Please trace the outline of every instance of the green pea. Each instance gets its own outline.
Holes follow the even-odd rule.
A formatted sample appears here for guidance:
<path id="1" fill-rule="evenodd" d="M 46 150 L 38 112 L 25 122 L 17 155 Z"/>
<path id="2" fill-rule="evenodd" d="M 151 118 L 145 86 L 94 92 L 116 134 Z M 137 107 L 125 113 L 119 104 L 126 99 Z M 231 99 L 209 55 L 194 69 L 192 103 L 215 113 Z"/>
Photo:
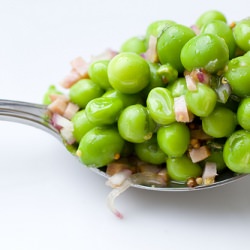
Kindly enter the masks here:
<path id="1" fill-rule="evenodd" d="M 43 104 L 48 105 L 51 103 L 50 95 L 53 94 L 61 94 L 63 93 L 58 90 L 57 89 L 55 85 L 52 85 L 50 86 L 49 87 L 43 98 Z"/>
<path id="2" fill-rule="evenodd" d="M 217 172 L 222 172 L 227 167 L 224 161 L 223 156 L 223 151 L 212 151 L 210 156 L 206 158 L 204 162 L 211 162 L 216 163 L 216 166 Z"/>
<path id="3" fill-rule="evenodd" d="M 250 49 L 250 42 L 249 44 L 250 38 L 250 19 L 245 19 L 237 23 L 233 30 L 233 32 L 236 43 L 239 47 L 240 48 L 245 51 L 249 51 Z"/>
<path id="4" fill-rule="evenodd" d="M 164 83 L 170 83 L 174 81 L 178 78 L 178 71 L 174 68 L 173 68 L 171 64 L 167 63 L 168 64 L 164 64 L 160 66 L 157 72 L 161 77 Z"/>
<path id="5" fill-rule="evenodd" d="M 182 64 L 180 59 L 180 55 L 182 48 L 186 43 L 188 41 L 193 37 L 195 36 L 195 35 L 194 31 L 190 28 L 183 25 L 177 24 L 173 24 L 163 31 L 157 42 L 157 51 L 160 63 L 162 64 L 166 64 L 168 63 L 172 65 L 172 67 L 176 69 L 179 73 L 183 72 L 184 68 Z"/>
<path id="6" fill-rule="evenodd" d="M 245 130 L 237 130 L 239 131 L 234 132 L 227 140 L 224 146 L 223 153 L 223 157 L 225 162 L 229 169 L 230 169 L 234 172 L 239 173 L 250 173 L 250 150 L 249 152 L 250 144 L 250 132 Z"/>
<path id="7" fill-rule="evenodd" d="M 203 26 L 203 25 L 215 20 L 219 20 L 224 22 L 226 23 L 227 21 L 225 16 L 222 12 L 215 10 L 209 10 L 205 12 L 200 15 L 196 22 L 197 27 L 200 28 Z"/>
<path id="8" fill-rule="evenodd" d="M 184 123 L 180 123 L 176 122 L 169 125 L 165 126 L 159 128 L 157 132 L 157 139 L 159 146 L 164 153 L 170 157 L 179 157 L 183 155 L 187 150 L 189 145 L 190 139 L 190 133 L 188 128 Z"/>
<path id="9" fill-rule="evenodd" d="M 155 122 L 159 124 L 166 125 L 171 123 L 175 121 L 174 104 L 174 100 L 172 96 L 171 95 L 170 91 L 165 88 L 161 87 L 157 87 L 153 89 L 152 89 L 148 95 L 146 102 L 147 102 L 147 107 L 151 116 Z"/>
<path id="10" fill-rule="evenodd" d="M 95 127 L 96 125 L 89 121 L 86 115 L 85 110 L 80 110 L 75 114 L 71 120 L 73 124 L 73 135 L 77 142 L 80 142 L 81 138 L 91 129 Z"/>
<path id="11" fill-rule="evenodd" d="M 92 62 L 88 69 L 88 73 L 92 81 L 99 85 L 101 88 L 106 90 L 111 88 L 108 77 L 107 70 L 109 62 L 109 60 L 100 60 Z"/>
<path id="12" fill-rule="evenodd" d="M 105 166 L 111 162 L 115 159 L 119 158 L 124 146 L 124 141 L 118 132 L 116 128 L 110 127 L 95 127 L 86 133 L 82 138 L 78 147 L 77 154 L 82 162 L 84 164 L 89 167 L 100 167 Z"/>
<path id="13" fill-rule="evenodd" d="M 236 114 L 229 109 L 222 107 L 216 107 L 211 114 L 203 118 L 202 119 L 202 128 L 206 134 L 207 134 L 216 138 L 228 137 L 229 136 L 233 133 L 236 127 L 237 123 L 237 121 Z"/>
<path id="14" fill-rule="evenodd" d="M 140 95 L 136 94 L 125 94 L 120 92 L 120 91 L 113 89 L 108 89 L 103 95 L 103 97 L 108 97 L 117 98 L 121 100 L 123 104 L 123 107 L 126 107 L 135 104 L 140 103 L 142 102 L 141 97 Z"/>
<path id="15" fill-rule="evenodd" d="M 189 158 L 186 156 L 181 156 L 183 157 L 172 158 L 168 158 L 167 161 L 167 171 L 170 178 L 175 181 L 182 182 L 186 182 L 189 178 L 193 178 L 200 177 L 202 173 L 202 169 L 197 163 L 193 163 L 190 158 Z"/>
<path id="16" fill-rule="evenodd" d="M 244 129 L 249 130 L 250 130 L 250 97 L 245 97 L 240 103 L 238 107 L 237 113 L 237 117 L 239 125 Z"/>
<path id="17" fill-rule="evenodd" d="M 150 36 L 159 37 L 164 30 L 173 24 L 175 24 L 175 22 L 171 20 L 158 20 L 151 23 L 150 24 L 147 28 L 146 33 L 146 44 L 148 47 L 148 44 Z"/>
<path id="18" fill-rule="evenodd" d="M 241 97 L 249 96 L 250 94 L 250 86 L 249 82 L 250 76 L 250 57 L 246 56 L 240 56 L 230 60 L 226 71 L 224 75 L 225 77 L 228 81 L 232 89 L 232 93 Z"/>
<path id="19" fill-rule="evenodd" d="M 84 79 L 80 80 L 71 87 L 69 91 L 69 97 L 72 102 L 76 104 L 81 108 L 85 108 L 88 102 L 93 99 L 101 96 L 104 92 L 104 90 L 103 89 L 99 87 L 100 86 L 92 81 L 93 80 L 87 79 Z"/>
<path id="20" fill-rule="evenodd" d="M 150 77 L 149 84 L 145 87 L 147 88 L 143 89 L 142 94 L 144 97 L 148 97 L 147 96 L 150 91 L 151 90 L 156 87 L 164 87 L 165 85 L 165 84 L 162 79 L 162 78 L 158 73 L 158 69 L 159 71 L 160 65 L 158 63 L 154 63 L 148 62 L 150 70 Z"/>
<path id="21" fill-rule="evenodd" d="M 123 104 L 122 102 L 119 98 L 105 97 L 100 97 L 92 100 L 87 104 L 85 109 L 87 118 L 89 119 L 89 121 L 98 125 L 107 125 L 112 124 L 116 122 L 120 113 L 123 108 Z"/>
<path id="22" fill-rule="evenodd" d="M 125 41 L 122 45 L 120 49 L 120 52 L 133 52 L 137 54 L 141 54 L 145 52 L 147 48 L 146 47 L 144 39 L 143 39 L 139 37 L 133 37 Z"/>
<path id="23" fill-rule="evenodd" d="M 229 60 L 229 50 L 225 40 L 218 36 L 214 34 L 201 34 L 194 37 L 187 42 L 183 47 L 180 55 L 182 64 L 188 71 L 192 71 L 193 69 L 200 68 L 204 68 L 207 72 L 211 73 L 215 73 L 221 70 L 225 67 Z"/>
<path id="24" fill-rule="evenodd" d="M 155 122 L 153 121 L 148 112 L 147 108 L 140 104 L 136 104 L 128 107 L 123 110 L 120 115 L 118 119 L 118 129 L 121 136 L 126 140 L 130 142 L 137 143 L 141 143 L 151 138 L 155 130 L 156 126 Z"/>
<path id="25" fill-rule="evenodd" d="M 111 85 L 114 89 L 118 90 L 123 93 L 130 94 L 138 93 L 148 85 L 150 77 L 150 71 L 148 63 L 140 56 L 135 53 L 129 52 L 122 52 L 114 57 L 110 62 L 108 66 L 108 73 L 109 81 Z"/>
<path id="26" fill-rule="evenodd" d="M 170 90 L 172 96 L 174 97 L 178 97 L 182 95 L 185 95 L 188 89 L 187 90 L 187 85 L 186 81 L 184 77 L 181 77 L 179 78 L 175 81 L 171 83 L 170 82 L 167 86 L 167 89 Z"/>
<path id="27" fill-rule="evenodd" d="M 235 54 L 236 47 L 236 43 L 234 37 L 232 29 L 228 26 L 226 22 L 219 20 L 216 20 L 212 21 L 203 25 L 200 32 L 202 33 L 206 33 L 215 34 L 223 38 L 228 46 L 229 50 L 229 58 L 233 58 Z"/>
<path id="28" fill-rule="evenodd" d="M 157 140 L 157 136 L 156 135 L 152 135 L 154 136 L 150 139 L 142 143 L 138 143 L 134 144 L 134 147 L 136 155 L 143 161 L 153 164 L 161 164 L 165 162 L 166 160 L 166 155 L 159 147 Z"/>
<path id="29" fill-rule="evenodd" d="M 185 97 L 185 98 L 188 108 L 193 114 L 197 116 L 204 117 L 208 116 L 214 109 L 216 105 L 217 100 L 217 96 L 214 90 L 212 89 L 208 86 L 204 84 L 198 83 L 197 86 L 197 90 L 195 91 L 187 91 Z"/>

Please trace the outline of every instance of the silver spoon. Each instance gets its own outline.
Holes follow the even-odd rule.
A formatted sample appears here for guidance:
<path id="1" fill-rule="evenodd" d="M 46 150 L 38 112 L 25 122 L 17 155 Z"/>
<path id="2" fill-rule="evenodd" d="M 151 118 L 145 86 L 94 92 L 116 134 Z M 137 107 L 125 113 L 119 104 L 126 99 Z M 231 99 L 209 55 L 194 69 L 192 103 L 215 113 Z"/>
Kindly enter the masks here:
<path id="1" fill-rule="evenodd" d="M 0 99 L 0 120 L 16 122 L 32 126 L 43 130 L 49 133 L 54 136 L 63 143 L 63 140 L 59 132 L 52 125 L 48 115 L 48 110 L 46 105 L 37 104 L 25 102 L 8 100 L 4 100 Z M 237 180 L 247 175 L 248 174 L 242 174 L 236 175 L 228 171 L 222 174 L 220 174 L 218 180 L 214 183 L 210 185 L 202 185 L 195 187 L 191 188 L 182 183 L 171 182 L 168 187 L 157 187 L 145 186 L 136 184 L 132 184 L 132 187 L 149 190 L 162 191 L 189 191 L 205 189 L 211 188 L 223 185 Z M 88 168 L 96 173 L 104 177 L 108 178 L 106 173 L 97 168 Z"/>

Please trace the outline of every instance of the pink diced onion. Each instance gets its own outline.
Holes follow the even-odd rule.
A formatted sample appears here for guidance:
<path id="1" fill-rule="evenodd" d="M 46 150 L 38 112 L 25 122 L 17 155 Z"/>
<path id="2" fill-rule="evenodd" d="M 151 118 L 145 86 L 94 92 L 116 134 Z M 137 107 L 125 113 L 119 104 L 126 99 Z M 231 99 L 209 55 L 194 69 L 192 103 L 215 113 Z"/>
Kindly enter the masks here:
<path id="1" fill-rule="evenodd" d="M 202 146 L 198 148 L 192 148 L 189 152 L 190 157 L 193 163 L 196 163 L 201 161 L 205 159 L 209 156 L 210 156 L 210 152 L 207 146 Z"/>
<path id="2" fill-rule="evenodd" d="M 185 97 L 183 94 L 182 96 L 176 97 L 174 99 L 174 109 L 176 121 L 181 122 L 189 122 L 191 121 L 188 109 L 186 104 Z"/>

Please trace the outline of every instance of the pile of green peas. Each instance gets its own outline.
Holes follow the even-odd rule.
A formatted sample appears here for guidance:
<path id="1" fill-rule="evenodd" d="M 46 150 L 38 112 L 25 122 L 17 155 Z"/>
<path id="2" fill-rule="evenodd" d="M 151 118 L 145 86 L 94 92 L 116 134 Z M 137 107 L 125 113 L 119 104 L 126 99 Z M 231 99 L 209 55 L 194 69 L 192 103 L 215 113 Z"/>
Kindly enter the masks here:
<path id="1" fill-rule="evenodd" d="M 110 163 L 125 157 L 135 156 L 142 161 L 152 164 L 159 165 L 167 169 L 167 173 L 170 179 L 179 182 L 186 182 L 191 178 L 196 178 L 201 176 L 206 162 L 215 162 L 219 173 L 227 169 L 236 173 L 250 173 L 250 51 L 250 19 L 244 19 L 238 22 L 228 23 L 224 14 L 215 10 L 210 10 L 199 16 L 193 26 L 186 26 L 170 20 L 162 20 L 151 23 L 142 37 L 132 37 L 122 44 L 119 52 L 111 60 L 98 60 L 91 63 L 88 69 L 88 78 L 78 80 L 69 90 L 68 94 L 70 101 L 78 105 L 80 109 L 72 119 L 74 129 L 73 134 L 76 141 L 75 145 L 80 159 L 86 166 L 97 167 L 105 167 Z M 197 162 L 193 162 L 188 153 L 192 144 L 192 128 L 197 128 L 208 136 L 205 140 L 198 138 L 198 144 L 206 146 L 210 152 L 207 158 Z M 174 99 L 184 95 L 188 111 L 194 118 L 187 122 L 177 121 L 174 106 Z M 185 75 L 192 75 L 192 72 L 202 72 L 202 78 L 195 79 L 195 89 L 189 89 Z M 150 46 L 151 37 L 156 37 L 157 42 L 154 48 L 156 60 L 149 60 L 146 56 Z M 209 78 L 205 82 L 201 79 L 205 77 Z"/>

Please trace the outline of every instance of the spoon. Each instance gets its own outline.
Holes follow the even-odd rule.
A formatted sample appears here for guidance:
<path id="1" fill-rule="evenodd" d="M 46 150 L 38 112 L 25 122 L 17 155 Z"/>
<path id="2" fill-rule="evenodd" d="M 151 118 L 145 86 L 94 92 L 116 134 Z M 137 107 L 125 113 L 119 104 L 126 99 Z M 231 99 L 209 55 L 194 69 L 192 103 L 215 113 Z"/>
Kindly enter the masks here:
<path id="1" fill-rule="evenodd" d="M 55 137 L 61 142 L 65 144 L 60 134 L 57 129 L 53 127 L 50 120 L 49 115 L 48 117 L 49 112 L 46 105 L 37 104 L 26 102 L 0 99 L 0 120 L 20 123 L 32 126 L 45 131 L 49 133 Z M 148 190 L 161 191 L 189 191 L 205 189 L 221 186 L 225 184 L 230 183 L 239 179 L 247 175 L 248 174 L 241 174 L 237 175 L 229 171 L 219 175 L 215 183 L 208 185 L 202 185 L 191 188 L 186 186 L 185 184 L 172 181 L 167 187 L 157 187 L 145 186 L 136 184 L 132 184 L 132 187 Z M 107 174 L 98 168 L 93 168 L 89 167 L 89 169 L 98 174 L 106 178 L 108 178 Z"/>

